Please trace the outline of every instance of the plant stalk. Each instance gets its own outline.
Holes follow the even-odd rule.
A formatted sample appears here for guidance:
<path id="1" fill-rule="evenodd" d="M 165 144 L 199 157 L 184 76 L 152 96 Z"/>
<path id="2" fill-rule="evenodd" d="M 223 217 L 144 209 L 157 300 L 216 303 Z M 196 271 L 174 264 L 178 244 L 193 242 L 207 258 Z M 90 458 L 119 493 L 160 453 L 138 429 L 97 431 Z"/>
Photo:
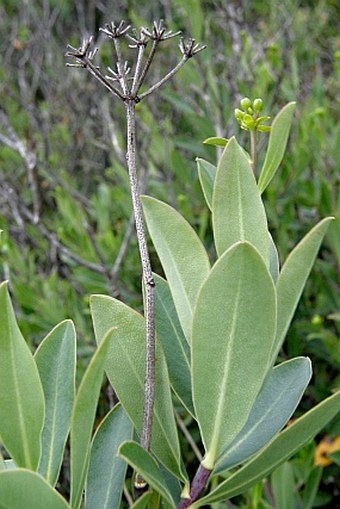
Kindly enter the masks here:
<path id="1" fill-rule="evenodd" d="M 251 164 L 253 171 L 254 175 L 256 175 L 256 132 L 254 129 L 250 129 L 250 148 Z"/>
<path id="2" fill-rule="evenodd" d="M 191 484 L 190 493 L 189 498 L 182 498 L 178 506 L 178 509 L 184 509 L 191 506 L 198 498 L 204 489 L 211 473 L 211 470 L 206 469 L 201 463 Z"/>
<path id="3" fill-rule="evenodd" d="M 127 123 L 127 152 L 126 156 L 130 182 L 131 193 L 139 251 L 141 259 L 145 297 L 144 311 L 146 323 L 146 367 L 144 395 L 143 424 L 141 438 L 141 446 L 148 451 L 150 450 L 152 423 L 153 419 L 154 388 L 155 382 L 155 330 L 154 307 L 154 283 L 149 254 L 147 246 L 138 179 L 136 161 L 136 144 L 135 99 L 126 100 L 125 104 Z"/>

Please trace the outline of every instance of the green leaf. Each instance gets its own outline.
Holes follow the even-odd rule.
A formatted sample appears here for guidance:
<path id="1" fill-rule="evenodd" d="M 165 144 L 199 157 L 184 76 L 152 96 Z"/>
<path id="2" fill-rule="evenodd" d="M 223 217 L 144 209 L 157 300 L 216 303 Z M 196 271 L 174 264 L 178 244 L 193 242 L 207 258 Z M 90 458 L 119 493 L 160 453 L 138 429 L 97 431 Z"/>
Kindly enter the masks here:
<path id="1" fill-rule="evenodd" d="M 91 310 L 96 340 L 99 343 L 108 330 L 113 326 L 117 327 L 118 331 L 110 345 L 107 361 L 105 367 L 106 373 L 117 395 L 139 434 L 142 428 L 145 369 L 145 321 L 143 317 L 129 307 L 117 300 L 110 297 L 95 294 L 91 299 Z M 173 411 L 170 387 L 167 368 L 163 352 L 160 344 L 156 339 L 156 375 L 153 426 L 151 447 L 154 453 L 165 466 L 179 478 L 184 478 L 180 466 L 180 452 L 177 431 Z"/>
<path id="2" fill-rule="evenodd" d="M 293 468 L 291 464 L 287 462 L 285 462 L 276 469 L 273 473 L 271 477 L 271 485 L 274 497 L 275 503 L 275 508 L 280 509 L 294 509 L 294 499 L 295 483 L 294 479 Z"/>
<path id="3" fill-rule="evenodd" d="M 143 208 L 149 232 L 167 278 L 181 325 L 186 337 L 190 338 L 193 309 L 195 305 L 198 292 L 210 269 L 209 259 L 204 247 L 197 235 L 190 225 L 178 212 L 168 205 L 150 197 L 142 197 Z"/>
<path id="4" fill-rule="evenodd" d="M 302 494 L 303 504 L 303 509 L 313 509 L 316 496 L 317 496 L 319 485 L 321 481 L 323 470 L 322 466 L 315 466 L 311 471 L 309 475 Z"/>
<path id="5" fill-rule="evenodd" d="M 41 448 L 41 435 L 44 419 L 44 397 L 37 367 L 30 351 L 18 327 L 6 283 L 1 283 L 0 288 L 0 350 L 1 354 L 0 387 L 1 400 L 0 409 L 0 441 L 18 466 L 33 470 L 37 469 Z"/>
<path id="6" fill-rule="evenodd" d="M 118 448 L 123 442 L 132 438 L 133 429 L 130 421 L 120 404 L 117 404 L 105 417 L 98 428 L 92 442 L 91 453 L 85 495 L 85 509 L 104 509 L 119 508 L 127 466 L 126 462 L 117 456 Z"/>
<path id="7" fill-rule="evenodd" d="M 133 441 L 127 441 L 120 446 L 118 454 L 123 458 L 144 478 L 147 483 L 161 495 L 172 507 L 176 507 L 175 503 L 161 474 L 159 467 L 150 454 L 137 443 Z"/>
<path id="8" fill-rule="evenodd" d="M 263 447 L 278 433 L 294 412 L 308 384 L 312 374 L 311 363 L 309 359 L 300 357 L 285 362 L 272 369 L 268 375 L 249 415 L 247 422 L 233 442 L 218 460 L 213 474 L 216 474 L 239 464 Z"/>
<path id="9" fill-rule="evenodd" d="M 132 506 L 130 506 L 130 509 L 144 509 L 147 507 L 149 507 L 149 502 L 152 496 L 152 493 L 149 491 L 145 493 L 139 498 L 134 502 Z"/>
<path id="10" fill-rule="evenodd" d="M 71 491 L 70 500 L 73 509 L 77 509 L 80 504 L 89 461 L 90 444 L 93 427 L 99 395 L 104 373 L 104 366 L 109 346 L 117 332 L 117 331 L 110 327 L 92 358 L 83 376 L 75 401 L 72 414 L 70 440 L 70 450 Z"/>
<path id="11" fill-rule="evenodd" d="M 277 290 L 278 306 L 277 338 L 273 346 L 272 357 L 272 363 L 274 363 L 284 340 L 299 300 L 320 246 L 329 224 L 332 218 L 325 218 L 316 225 L 300 242 L 289 255 L 282 268 L 278 278 L 276 286 Z"/>
<path id="12" fill-rule="evenodd" d="M 45 422 L 42 434 L 42 451 L 39 463 L 38 471 L 52 486 L 56 484 L 62 462 L 64 449 L 69 431 L 75 391 L 76 347 L 76 334 L 72 321 L 66 320 L 55 327 L 40 344 L 35 354 L 35 358 L 44 392 L 46 408 Z"/>
<path id="13" fill-rule="evenodd" d="M 149 232 L 165 273 L 183 331 L 187 338 L 190 338 L 193 309 L 195 305 L 198 292 L 210 269 L 209 259 L 206 251 L 196 233 L 186 220 L 174 209 L 165 203 L 148 196 L 142 197 L 143 208 Z"/>
<path id="14" fill-rule="evenodd" d="M 194 416 L 194 410 L 192 401 L 191 384 L 190 348 L 181 328 L 178 317 L 172 298 L 168 283 L 160 276 L 154 275 L 155 285 L 155 311 L 156 331 L 158 336 L 161 341 L 169 372 L 170 382 L 174 391 L 179 399 L 190 413 Z"/>
<path id="15" fill-rule="evenodd" d="M 248 241 L 254 245 L 267 263 L 269 262 L 269 244 L 267 222 L 265 211 L 250 164 L 242 149 L 233 137 L 228 143 L 219 162 L 216 175 L 213 194 L 213 210 L 212 219 L 216 249 L 219 256 L 236 242 L 241 241 Z"/>
<path id="16" fill-rule="evenodd" d="M 211 503 L 229 499 L 246 491 L 253 485 L 268 475 L 281 464 L 292 456 L 307 443 L 338 413 L 340 404 L 340 391 L 339 391 L 323 401 L 294 422 L 283 431 L 264 449 L 252 459 L 207 495 L 192 505 L 192 509 Z"/>
<path id="17" fill-rule="evenodd" d="M 275 244 L 270 233 L 271 232 L 268 232 L 269 238 L 269 271 L 273 279 L 273 280 L 275 284 L 277 280 L 279 275 L 279 259 L 277 249 Z"/>
<path id="18" fill-rule="evenodd" d="M 211 271 L 199 294 L 193 321 L 192 350 L 192 379 L 195 410 L 207 453 L 203 463 L 206 468 L 213 469 L 217 459 L 244 426 L 267 373 L 269 357 L 275 335 L 276 317 L 276 296 L 272 279 L 261 257 L 255 248 L 247 242 L 240 242 L 235 245 L 220 258 Z"/>
<path id="19" fill-rule="evenodd" d="M 15 470 L 0 471 L 0 505 L 1 509 L 70 509 L 70 507 L 60 494 L 49 485 L 46 480 L 36 473 L 25 469 L 15 469 Z"/>
<path id="20" fill-rule="evenodd" d="M 212 202 L 213 190 L 214 182 L 216 174 L 216 166 L 201 158 L 196 158 L 197 165 L 199 178 L 201 186 L 204 196 L 206 202 L 210 210 L 212 210 Z"/>
<path id="21" fill-rule="evenodd" d="M 261 170 L 258 185 L 260 193 L 264 191 L 274 176 L 282 160 L 286 147 L 296 103 L 295 102 L 291 102 L 284 106 L 275 118 L 271 126 L 267 152 L 266 153 L 264 164 Z"/>
<path id="22" fill-rule="evenodd" d="M 225 147 L 228 142 L 228 139 L 221 137 L 209 137 L 203 141 L 203 144 L 212 145 L 214 146 Z"/>

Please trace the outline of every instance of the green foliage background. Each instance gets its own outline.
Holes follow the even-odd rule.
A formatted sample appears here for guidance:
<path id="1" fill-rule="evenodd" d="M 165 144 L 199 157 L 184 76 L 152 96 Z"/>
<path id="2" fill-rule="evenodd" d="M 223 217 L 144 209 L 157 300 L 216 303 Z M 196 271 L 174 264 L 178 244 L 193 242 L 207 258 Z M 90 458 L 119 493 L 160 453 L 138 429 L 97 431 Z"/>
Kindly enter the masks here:
<path id="1" fill-rule="evenodd" d="M 211 246 L 211 227 L 198 180 L 195 159 L 198 155 L 216 164 L 218 152 L 200 142 L 213 135 L 229 137 L 234 134 L 247 145 L 246 133 L 240 132 L 232 113 L 242 96 L 263 97 L 266 114 L 275 115 L 287 101 L 297 100 L 297 110 L 287 152 L 280 171 L 266 191 L 265 200 L 271 228 L 282 260 L 307 230 L 328 213 L 336 216 L 308 283 L 281 356 L 310 355 L 314 366 L 314 377 L 302 405 L 307 409 L 328 395 L 330 390 L 339 385 L 340 281 L 340 197 L 339 186 L 340 134 L 339 111 L 340 55 L 340 9 L 337 0 L 277 1 L 244 0 L 239 2 L 179 0 L 157 2 L 125 1 L 46 0 L 23 3 L 16 0 L 2 0 L 0 10 L 0 225 L 4 231 L 1 242 L 1 277 L 9 280 L 22 331 L 33 349 L 54 325 L 65 318 L 74 319 L 79 336 L 78 350 L 85 365 L 94 343 L 88 308 L 88 295 L 93 292 L 112 294 L 140 310 L 141 306 L 140 268 L 135 237 L 131 235 L 118 274 L 113 277 L 112 270 L 130 224 L 131 208 L 124 150 L 125 125 L 122 105 L 113 101 L 85 71 L 66 68 L 64 56 L 67 42 L 79 47 L 81 37 L 95 33 L 103 64 L 113 66 L 111 46 L 98 35 L 98 28 L 112 20 L 124 19 L 135 25 L 150 26 L 153 19 L 163 18 L 172 30 L 180 29 L 208 45 L 207 49 L 185 66 L 172 82 L 138 108 L 139 163 L 146 192 L 173 205 L 193 224 L 207 247 Z M 335 484 L 336 465 L 325 468 L 319 505 L 332 507 L 339 489 Z M 154 81 L 178 60 L 179 52 L 173 42 L 168 42 L 158 54 L 153 76 Z M 296 470 L 301 473 L 303 460 L 312 458 L 314 447 L 313 443 L 295 461 Z M 337 420 L 327 431 L 334 436 L 340 434 L 340 424 Z M 267 134 L 261 135 L 259 159 L 263 157 Z M 160 268 L 153 252 L 154 269 Z"/>

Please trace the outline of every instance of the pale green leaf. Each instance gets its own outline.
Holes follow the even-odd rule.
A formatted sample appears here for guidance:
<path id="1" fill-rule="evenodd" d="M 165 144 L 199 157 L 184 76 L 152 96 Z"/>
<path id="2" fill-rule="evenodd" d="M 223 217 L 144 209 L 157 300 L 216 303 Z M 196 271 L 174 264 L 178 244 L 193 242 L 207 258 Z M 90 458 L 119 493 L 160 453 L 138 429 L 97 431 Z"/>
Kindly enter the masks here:
<path id="1" fill-rule="evenodd" d="M 70 507 L 60 494 L 50 486 L 45 479 L 35 472 L 20 468 L 13 470 L 2 470 L 0 473 L 0 505 L 1 509 L 70 509 Z"/>
<path id="2" fill-rule="evenodd" d="M 218 165 L 214 186 L 212 213 L 213 226 L 216 249 L 219 256 L 236 242 L 241 241 L 248 241 L 255 246 L 267 264 L 269 263 L 269 244 L 267 222 L 265 211 L 257 185 L 249 162 L 244 152 L 235 139 L 231 138 L 224 150 Z"/>
<path id="3" fill-rule="evenodd" d="M 340 407 L 340 391 L 339 391 L 323 401 L 294 422 L 271 441 L 271 443 L 246 464 L 227 479 L 221 483 L 207 495 L 192 505 L 192 509 L 211 503 L 229 499 L 246 491 L 253 485 L 268 475 L 281 464 L 292 456 L 314 437 L 339 411 Z"/>
<path id="4" fill-rule="evenodd" d="M 212 145 L 214 146 L 225 147 L 228 142 L 228 139 L 221 137 L 209 137 L 203 141 L 203 144 Z"/>
<path id="5" fill-rule="evenodd" d="M 0 350 L 1 354 L 0 387 L 1 400 L 0 409 L 0 441 L 18 466 L 33 470 L 37 469 L 41 448 L 41 433 L 44 421 L 44 395 L 37 368 L 32 355 L 18 327 L 6 283 L 1 283 L 0 288 Z"/>
<path id="6" fill-rule="evenodd" d="M 196 158 L 199 179 L 205 200 L 210 210 L 212 210 L 212 199 L 214 182 L 216 174 L 216 166 L 205 160 L 201 158 Z"/>
<path id="7" fill-rule="evenodd" d="M 254 247 L 247 242 L 241 242 L 236 244 L 218 260 L 200 291 L 193 319 L 192 350 L 192 379 L 195 411 L 207 453 L 203 463 L 206 468 L 212 469 L 220 455 L 233 440 L 245 424 L 255 400 L 266 376 L 270 352 L 275 335 L 276 317 L 276 298 L 274 284 L 262 258 Z"/>
<path id="8" fill-rule="evenodd" d="M 325 218 L 316 225 L 300 242 L 293 250 L 288 257 L 283 266 L 279 275 L 276 286 L 277 290 L 278 308 L 277 337 L 273 346 L 272 357 L 272 363 L 273 365 L 282 345 L 292 319 L 299 300 L 320 246 L 332 218 Z"/>
<path id="9" fill-rule="evenodd" d="M 218 460 L 214 470 L 215 474 L 239 464 L 263 447 L 278 433 L 294 412 L 309 382 L 312 372 L 310 359 L 300 357 L 285 362 L 272 369 L 269 373 L 249 415 L 247 422 L 233 442 L 221 456 Z"/>
<path id="10" fill-rule="evenodd" d="M 275 503 L 275 508 L 280 509 L 294 509 L 294 499 L 295 483 L 293 470 L 293 466 L 288 462 L 286 462 L 281 465 L 272 473 L 271 478 L 271 486 L 274 497 Z"/>
<path id="11" fill-rule="evenodd" d="M 270 272 L 273 279 L 274 283 L 277 281 L 279 274 L 279 259 L 277 249 L 270 232 L 268 232 L 269 238 L 269 272 Z"/>
<path id="12" fill-rule="evenodd" d="M 44 391 L 46 410 L 45 420 L 42 435 L 42 451 L 39 463 L 38 471 L 52 486 L 56 484 L 62 462 L 65 445 L 69 431 L 75 391 L 76 347 L 76 334 L 72 321 L 66 320 L 57 325 L 45 338 L 41 343 L 35 354 L 35 358 Z"/>
<path id="13" fill-rule="evenodd" d="M 179 399 L 190 413 L 194 416 L 191 388 L 190 348 L 181 328 L 176 310 L 172 298 L 168 284 L 161 276 L 154 275 L 155 285 L 155 310 L 156 332 L 161 341 L 169 372 L 170 382 L 174 391 Z"/>
<path id="14" fill-rule="evenodd" d="M 123 442 L 132 438 L 133 430 L 130 420 L 119 403 L 109 412 L 100 424 L 92 441 L 90 460 L 85 493 L 85 509 L 110 509 L 119 507 L 124 483 L 127 466 L 126 462 L 117 456 L 118 448 Z"/>
<path id="15" fill-rule="evenodd" d="M 161 472 L 157 464 L 150 454 L 137 443 L 132 441 L 123 443 L 119 449 L 119 455 L 123 458 L 142 476 L 144 480 L 164 498 L 172 507 L 176 507 L 175 503 L 162 476 Z"/>
<path id="16" fill-rule="evenodd" d="M 83 376 L 76 398 L 73 409 L 71 422 L 70 445 L 70 450 L 71 492 L 70 499 L 72 508 L 77 509 L 80 504 L 89 462 L 90 445 L 97 405 L 104 373 L 104 366 L 106 359 L 108 348 L 114 336 L 117 335 L 117 331 L 110 327 L 91 360 Z"/>
<path id="17" fill-rule="evenodd" d="M 296 103 L 295 102 L 291 102 L 281 109 L 281 110 L 277 115 L 274 120 L 271 127 L 267 150 L 264 163 L 260 173 L 258 187 L 261 194 L 264 191 L 274 176 L 282 160 L 286 147 Z"/>
<path id="18" fill-rule="evenodd" d="M 190 338 L 193 309 L 195 305 L 198 292 L 210 269 L 209 259 L 204 247 L 195 232 L 189 224 L 175 209 L 160 201 L 150 197 L 142 197 L 143 208 L 149 232 L 166 276 L 183 331 L 187 338 Z"/>
<path id="19" fill-rule="evenodd" d="M 112 326 L 116 326 L 118 329 L 109 348 L 108 358 L 105 367 L 106 373 L 117 395 L 139 434 L 142 428 L 146 350 L 145 343 L 145 321 L 142 316 L 120 301 L 107 296 L 95 295 L 91 297 L 91 310 L 95 333 L 96 341 L 100 342 L 103 337 Z M 151 446 L 154 453 L 165 466 L 178 477 L 183 478 L 180 466 L 180 452 L 177 431 L 173 411 L 169 379 L 164 355 L 160 343 L 156 339 L 156 368 L 155 397 L 152 439 Z"/>

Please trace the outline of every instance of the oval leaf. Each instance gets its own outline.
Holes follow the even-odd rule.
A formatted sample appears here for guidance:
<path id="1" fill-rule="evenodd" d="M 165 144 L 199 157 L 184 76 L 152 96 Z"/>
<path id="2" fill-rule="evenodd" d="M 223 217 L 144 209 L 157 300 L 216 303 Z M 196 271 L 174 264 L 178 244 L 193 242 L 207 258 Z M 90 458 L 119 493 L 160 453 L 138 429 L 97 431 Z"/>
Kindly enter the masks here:
<path id="1" fill-rule="evenodd" d="M 70 507 L 60 494 L 49 485 L 46 480 L 36 473 L 25 469 L 14 469 L 16 470 L 0 471 L 0 508 L 31 509 L 70 509 Z"/>
<path id="2" fill-rule="evenodd" d="M 265 211 L 257 185 L 249 162 L 242 149 L 233 137 L 227 144 L 217 168 L 213 194 L 212 219 L 216 249 L 219 256 L 235 243 L 239 241 L 248 241 L 256 247 L 266 263 L 269 263 L 269 244 L 267 222 Z"/>
<path id="3" fill-rule="evenodd" d="M 274 176 L 282 160 L 286 147 L 296 103 L 295 102 L 291 102 L 281 109 L 281 110 L 277 115 L 274 120 L 271 127 L 267 150 L 264 163 L 259 178 L 258 187 L 261 194 L 264 191 Z"/>
<path id="4" fill-rule="evenodd" d="M 212 145 L 214 146 L 225 147 L 228 142 L 228 139 L 221 137 L 209 137 L 203 141 L 203 144 Z"/>
<path id="5" fill-rule="evenodd" d="M 244 425 L 267 373 L 267 366 L 275 334 L 276 318 L 276 296 L 272 279 L 261 257 L 251 244 L 244 242 L 235 245 L 218 260 L 203 286 L 198 298 L 193 321 L 192 350 L 192 377 L 194 405 L 207 453 L 202 464 L 207 468 L 212 470 L 219 456 L 237 435 Z"/>
<path id="6" fill-rule="evenodd" d="M 109 345 L 117 331 L 111 328 L 107 333 L 98 347 L 89 364 L 82 379 L 76 398 L 72 414 L 70 440 L 70 451 L 71 491 L 70 502 L 73 509 L 77 509 L 80 504 L 86 475 L 88 468 L 90 444 L 97 405 L 104 373 L 104 366 Z"/>
<path id="7" fill-rule="evenodd" d="M 209 259 L 204 247 L 195 232 L 189 224 L 175 209 L 160 201 L 149 197 L 142 197 L 143 208 L 149 232 L 167 278 L 181 325 L 186 337 L 190 338 L 193 309 L 196 302 L 197 294 L 210 269 Z"/>
<path id="8" fill-rule="evenodd" d="M 117 300 L 110 297 L 95 294 L 91 299 L 91 310 L 96 339 L 99 343 L 107 331 L 113 326 L 119 328 L 110 346 L 105 369 L 109 379 L 122 404 L 139 434 L 141 432 L 143 411 L 145 368 L 145 321 L 143 317 L 129 307 Z M 154 453 L 165 466 L 179 478 L 183 477 L 180 467 L 180 452 L 177 431 L 173 411 L 168 374 L 164 354 L 158 341 L 156 341 L 156 374 L 154 411 L 151 447 Z"/>
<path id="9" fill-rule="evenodd" d="M 55 327 L 40 344 L 35 354 L 35 358 L 39 372 L 44 392 L 46 408 L 45 422 L 42 434 L 42 451 L 39 463 L 38 471 L 52 486 L 56 485 L 62 461 L 65 445 L 69 431 L 75 391 L 76 347 L 76 334 L 72 321 L 66 320 Z"/>
<path id="10" fill-rule="evenodd" d="M 132 438 L 133 429 L 130 421 L 120 404 L 118 404 L 109 412 L 100 424 L 92 441 L 90 461 L 87 479 L 85 497 L 85 509 L 110 509 L 119 507 L 124 483 L 127 466 L 126 462 L 117 456 L 118 448 L 123 442 Z"/>
<path id="11" fill-rule="evenodd" d="M 163 348 L 169 373 L 170 382 L 175 393 L 191 415 L 195 415 L 192 401 L 191 384 L 190 348 L 181 328 L 178 317 L 172 298 L 168 283 L 160 276 L 154 275 L 155 285 L 155 312 L 156 332 L 161 341 Z"/>
<path id="12" fill-rule="evenodd" d="M 26 467 L 32 470 L 37 468 L 41 450 L 41 433 L 44 421 L 44 395 L 37 368 L 32 355 L 18 327 L 6 283 L 1 283 L 0 288 L 0 348 L 1 354 L 0 387 L 1 400 L 0 409 L 0 440 L 18 467 Z"/>
<path id="13" fill-rule="evenodd" d="M 283 266 L 278 278 L 276 286 L 277 290 L 278 308 L 277 337 L 273 346 L 272 359 L 272 364 L 274 364 L 287 332 L 299 300 L 320 246 L 332 218 L 325 218 L 316 225 L 300 242 L 289 255 Z"/>
<path id="14" fill-rule="evenodd" d="M 172 507 L 176 507 L 175 502 L 174 502 L 165 482 L 164 481 L 159 467 L 150 454 L 137 443 L 133 441 L 123 443 L 119 449 L 119 455 L 123 458 L 139 473 L 140 473 L 147 483 L 163 497 Z"/>
<path id="15" fill-rule="evenodd" d="M 192 505 L 192 509 L 211 503 L 229 499 L 246 491 L 253 485 L 264 478 L 303 447 L 307 443 L 339 412 L 340 402 L 340 391 L 339 391 L 323 401 L 294 422 L 283 431 L 262 451 L 207 495 Z"/>
<path id="16" fill-rule="evenodd" d="M 266 445 L 280 430 L 284 426 L 295 410 L 308 384 L 312 374 L 311 361 L 307 358 L 297 358 L 285 362 L 273 368 L 267 377 L 250 413 L 247 422 L 233 442 L 218 460 L 213 474 L 217 474 L 239 464 Z"/>

